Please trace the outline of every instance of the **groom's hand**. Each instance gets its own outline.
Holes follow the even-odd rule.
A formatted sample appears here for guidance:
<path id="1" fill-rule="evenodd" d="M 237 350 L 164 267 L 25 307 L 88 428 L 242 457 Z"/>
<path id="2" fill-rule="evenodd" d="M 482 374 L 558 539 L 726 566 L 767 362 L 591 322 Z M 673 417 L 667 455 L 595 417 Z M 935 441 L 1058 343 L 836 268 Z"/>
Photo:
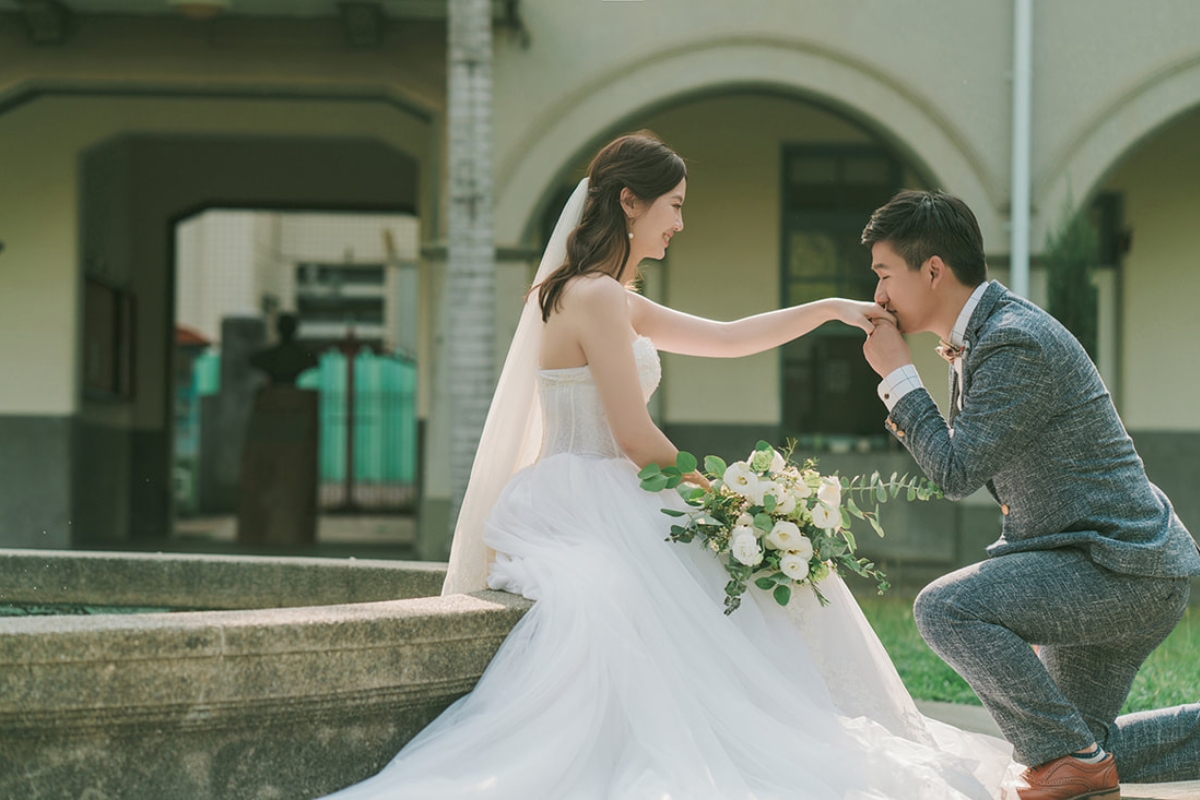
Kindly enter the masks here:
<path id="1" fill-rule="evenodd" d="M 873 330 L 867 337 L 863 346 L 864 355 L 869 364 L 881 378 L 886 377 L 898 368 L 912 363 L 911 353 L 905 340 L 892 321 L 885 319 L 876 319 Z"/>

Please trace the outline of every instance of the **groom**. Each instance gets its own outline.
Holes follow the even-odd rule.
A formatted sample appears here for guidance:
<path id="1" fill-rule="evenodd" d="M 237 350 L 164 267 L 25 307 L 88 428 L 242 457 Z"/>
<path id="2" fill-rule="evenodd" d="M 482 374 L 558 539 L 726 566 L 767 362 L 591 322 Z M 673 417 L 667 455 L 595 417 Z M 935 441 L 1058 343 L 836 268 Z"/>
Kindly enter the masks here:
<path id="1" fill-rule="evenodd" d="M 1074 337 L 1043 310 L 988 279 L 981 234 L 974 215 L 961 200 L 941 192 L 903 191 L 873 214 L 862 235 L 878 279 L 875 300 L 897 318 L 896 326 L 879 321 L 864 345 L 864 356 L 883 379 L 878 391 L 888 410 L 887 427 L 949 499 L 959 499 L 986 485 L 1003 513 L 1002 537 L 988 548 L 989 559 L 944 576 L 923 589 L 914 606 L 919 629 L 930 646 L 968 681 L 1027 767 L 1018 783 L 1021 800 L 1119 799 L 1117 769 L 1125 781 L 1153 782 L 1200 779 L 1200 703 L 1117 717 L 1134 677 L 1147 655 L 1168 635 L 1187 607 L 1191 575 L 1200 575 L 1198 548 L 1163 493 L 1150 482 L 1094 365 Z M 938 351 L 951 363 L 951 398 L 944 417 L 921 383 L 902 333 L 934 331 L 944 340 Z"/>

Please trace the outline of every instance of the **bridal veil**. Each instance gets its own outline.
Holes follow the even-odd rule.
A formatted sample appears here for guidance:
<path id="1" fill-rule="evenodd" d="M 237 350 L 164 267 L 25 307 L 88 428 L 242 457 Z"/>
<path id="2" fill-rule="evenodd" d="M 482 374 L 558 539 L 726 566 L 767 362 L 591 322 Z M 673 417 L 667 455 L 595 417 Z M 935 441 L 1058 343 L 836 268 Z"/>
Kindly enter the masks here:
<path id="1" fill-rule="evenodd" d="M 483 523 L 503 489 L 513 475 L 536 460 L 542 439 L 542 413 L 536 396 L 538 363 L 543 324 L 536 291 L 527 298 L 491 403 L 455 528 L 447 574 L 442 591 L 442 595 L 480 591 L 487 588 L 487 576 L 494 554 L 483 542 Z M 588 195 L 588 179 L 584 178 L 577 186 L 564 207 L 544 252 L 533 282 L 535 286 L 565 262 L 567 237 L 579 223 Z"/>

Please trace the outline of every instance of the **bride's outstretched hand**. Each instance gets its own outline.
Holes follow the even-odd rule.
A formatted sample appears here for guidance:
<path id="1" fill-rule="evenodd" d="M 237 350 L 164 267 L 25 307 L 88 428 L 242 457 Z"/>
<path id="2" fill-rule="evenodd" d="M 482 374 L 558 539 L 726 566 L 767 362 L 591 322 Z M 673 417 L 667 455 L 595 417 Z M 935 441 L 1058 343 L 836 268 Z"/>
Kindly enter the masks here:
<path id="1" fill-rule="evenodd" d="M 895 325 L 896 321 L 892 314 L 876 303 L 868 301 L 857 301 L 837 298 L 833 300 L 837 320 L 859 328 L 869 334 L 874 331 L 875 322 L 879 320 L 885 321 Z"/>

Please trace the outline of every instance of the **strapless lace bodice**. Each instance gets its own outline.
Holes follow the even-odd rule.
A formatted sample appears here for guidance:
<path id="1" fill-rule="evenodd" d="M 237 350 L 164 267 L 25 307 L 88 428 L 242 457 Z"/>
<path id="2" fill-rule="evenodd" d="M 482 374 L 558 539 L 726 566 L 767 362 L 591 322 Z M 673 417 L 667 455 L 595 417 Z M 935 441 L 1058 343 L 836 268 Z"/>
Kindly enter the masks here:
<path id="1" fill-rule="evenodd" d="M 541 454 L 543 458 L 561 453 L 570 453 L 611 458 L 623 455 L 614 439 L 589 367 L 539 370 L 539 392 L 544 420 Z M 658 386 L 661 376 L 661 367 L 657 351 L 648 337 L 638 337 L 633 344 L 644 399 L 648 400 Z"/>

